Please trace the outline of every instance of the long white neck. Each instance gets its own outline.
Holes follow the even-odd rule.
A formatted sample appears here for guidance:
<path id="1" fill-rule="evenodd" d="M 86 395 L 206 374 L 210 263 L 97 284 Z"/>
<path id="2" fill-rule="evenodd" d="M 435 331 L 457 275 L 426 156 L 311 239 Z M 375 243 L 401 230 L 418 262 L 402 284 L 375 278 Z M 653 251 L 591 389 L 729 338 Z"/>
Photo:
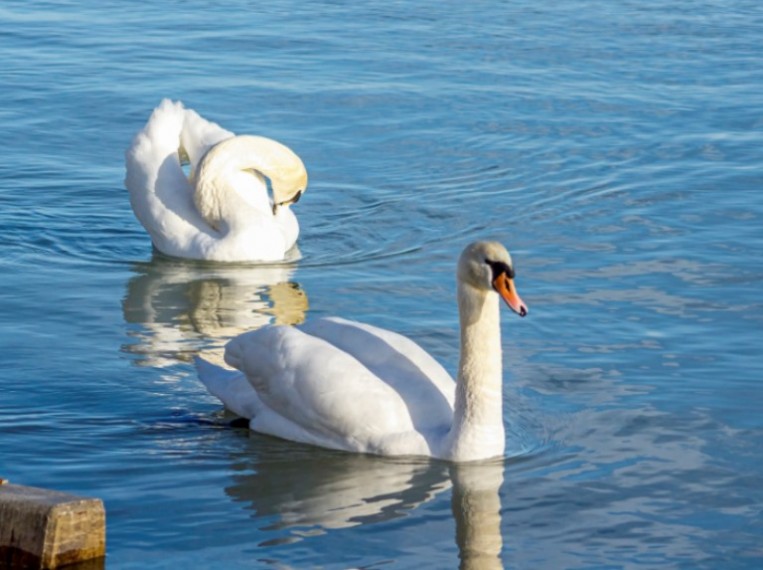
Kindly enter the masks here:
<path id="1" fill-rule="evenodd" d="M 453 423 L 450 435 L 451 459 L 460 461 L 482 459 L 502 455 L 505 445 L 502 411 L 502 361 L 500 327 L 499 298 L 496 293 L 477 289 L 466 283 L 458 282 L 458 301 L 461 331 L 461 350 L 456 392 Z"/>

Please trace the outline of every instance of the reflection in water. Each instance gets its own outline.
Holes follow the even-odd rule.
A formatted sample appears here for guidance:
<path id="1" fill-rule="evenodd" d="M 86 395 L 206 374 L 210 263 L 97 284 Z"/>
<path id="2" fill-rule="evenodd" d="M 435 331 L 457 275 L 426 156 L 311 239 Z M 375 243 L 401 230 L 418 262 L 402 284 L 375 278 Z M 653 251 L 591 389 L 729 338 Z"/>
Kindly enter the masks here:
<path id="1" fill-rule="evenodd" d="M 295 269 L 292 265 L 222 265 L 172 259 L 157 255 L 151 262 L 136 264 L 134 268 L 135 275 L 129 280 L 123 304 L 125 322 L 140 325 L 128 333 L 137 341 L 125 347 L 125 351 L 138 355 L 137 364 L 159 367 L 169 366 L 181 361 L 188 361 L 203 348 L 205 358 L 220 362 L 225 342 L 238 334 L 270 323 L 297 324 L 303 321 L 308 307 L 307 297 L 297 283 L 290 281 Z"/>
<path id="2" fill-rule="evenodd" d="M 376 524 L 396 519 L 432 500 L 435 496 L 452 487 L 452 509 L 456 524 L 456 540 L 463 569 L 502 568 L 500 558 L 502 545 L 499 490 L 503 480 L 503 461 L 497 461 L 452 465 L 443 462 L 412 458 L 387 458 L 298 447 L 294 453 L 263 453 L 258 456 L 243 455 L 234 466 L 234 484 L 226 488 L 226 493 L 255 511 L 256 519 L 269 521 L 264 529 L 276 535 L 259 544 L 263 546 L 295 542 L 303 538 L 358 525 Z M 259 444 L 268 439 L 257 437 Z"/>
<path id="3" fill-rule="evenodd" d="M 268 462 L 245 467 L 246 473 L 234 477 L 235 483 L 225 491 L 237 500 L 247 502 L 255 512 L 258 519 L 275 519 L 268 530 L 291 529 L 290 534 L 298 536 L 321 534 L 327 530 L 338 529 L 392 519 L 432 498 L 450 487 L 446 466 L 428 461 L 395 460 L 355 454 L 315 451 L 306 451 L 302 457 L 289 454 L 281 459 L 268 458 Z"/>
<path id="4" fill-rule="evenodd" d="M 458 545 L 462 569 L 475 570 L 499 569 L 503 567 L 500 558 L 502 547 L 501 522 L 499 489 L 503 481 L 503 464 L 499 461 L 471 463 L 451 466 L 450 473 L 453 485 L 452 505 L 453 513 L 456 523 L 456 541 Z"/>

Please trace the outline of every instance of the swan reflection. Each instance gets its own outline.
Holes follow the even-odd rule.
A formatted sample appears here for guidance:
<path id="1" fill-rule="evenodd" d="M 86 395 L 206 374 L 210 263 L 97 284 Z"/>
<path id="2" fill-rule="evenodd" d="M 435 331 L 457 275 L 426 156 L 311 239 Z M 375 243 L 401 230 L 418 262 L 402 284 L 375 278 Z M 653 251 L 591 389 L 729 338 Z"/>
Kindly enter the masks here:
<path id="1" fill-rule="evenodd" d="M 501 506 L 499 490 L 503 480 L 503 464 L 500 460 L 487 462 L 455 464 L 450 467 L 450 474 L 453 485 L 452 508 L 456 524 L 456 540 L 459 550 L 460 564 L 459 568 L 471 570 L 489 570 L 503 568 L 500 557 L 502 548 L 501 521 Z"/>
<path id="2" fill-rule="evenodd" d="M 140 325 L 127 333 L 136 341 L 124 347 L 125 351 L 137 355 L 136 364 L 157 367 L 172 366 L 180 361 L 187 362 L 203 348 L 205 358 L 221 361 L 224 343 L 234 336 L 270 323 L 295 324 L 303 322 L 308 308 L 307 296 L 297 283 L 291 281 L 296 268 L 288 265 L 223 265 L 172 259 L 157 255 L 150 262 L 136 264 L 133 268 L 134 276 L 128 281 L 123 306 L 123 312 L 126 323 Z"/>
<path id="3" fill-rule="evenodd" d="M 487 569 L 502 568 L 500 557 L 502 546 L 499 490 L 503 480 L 503 461 L 475 462 L 455 465 L 424 459 L 400 458 L 386 458 L 303 448 L 284 454 L 282 445 L 274 444 L 280 452 L 268 453 L 268 439 L 257 437 L 259 454 L 240 457 L 234 466 L 234 483 L 225 489 L 227 494 L 254 511 L 257 518 L 268 522 L 261 530 L 267 531 L 261 546 L 294 542 L 304 538 L 359 525 L 375 524 L 396 519 L 429 502 L 452 487 L 451 507 L 455 521 L 455 541 L 459 551 L 460 569 Z"/>

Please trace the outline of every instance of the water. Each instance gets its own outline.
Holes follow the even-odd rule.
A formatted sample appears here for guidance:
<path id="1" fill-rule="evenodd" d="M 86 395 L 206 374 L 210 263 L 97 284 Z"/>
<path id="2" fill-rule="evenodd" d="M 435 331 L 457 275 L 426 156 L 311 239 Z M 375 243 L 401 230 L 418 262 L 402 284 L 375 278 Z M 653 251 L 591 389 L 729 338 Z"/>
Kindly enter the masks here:
<path id="1" fill-rule="evenodd" d="M 763 71 L 763 12 L 754 1 L 530 2 L 321 3 L 169 2 L 150 5 L 115 0 L 60 2 L 6 0 L 0 8 L 0 133 L 5 142 L 0 163 L 0 306 L 0 475 L 16 482 L 104 498 L 108 515 L 108 568 L 250 567 L 395 568 L 759 568 L 763 559 L 763 419 L 760 387 L 763 259 Z M 531 309 L 527 320 L 504 312 L 506 459 L 457 469 L 444 463 L 348 456 L 257 436 L 233 425 L 201 386 L 189 361 L 194 353 L 218 354 L 227 337 L 270 321 L 293 322 L 333 313 L 395 329 L 415 339 L 453 371 L 458 359 L 453 263 L 467 241 L 487 237 L 507 243 L 515 258 L 519 291 Z M 163 96 L 178 99 L 230 130 L 271 136 L 291 146 L 307 163 L 311 186 L 296 208 L 302 227 L 300 263 L 280 267 L 220 266 L 173 261 L 153 255 L 148 238 L 132 215 L 123 185 L 123 150 Z"/>

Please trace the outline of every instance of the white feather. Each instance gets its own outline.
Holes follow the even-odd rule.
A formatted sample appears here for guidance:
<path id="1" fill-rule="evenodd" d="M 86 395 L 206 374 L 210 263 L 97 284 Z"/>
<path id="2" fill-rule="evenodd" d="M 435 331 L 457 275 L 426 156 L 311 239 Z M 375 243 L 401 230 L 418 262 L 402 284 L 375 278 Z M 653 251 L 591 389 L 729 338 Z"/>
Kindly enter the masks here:
<path id="1" fill-rule="evenodd" d="M 155 110 L 126 153 L 126 186 L 135 215 L 149 234 L 155 247 L 167 255 L 184 258 L 223 261 L 282 261 L 298 239 L 299 228 L 296 218 L 287 204 L 274 211 L 265 176 L 289 198 L 305 190 L 307 176 L 301 160 L 287 147 L 264 137 L 238 136 L 203 118 L 180 103 L 164 99 Z M 192 173 L 190 181 L 180 164 L 185 157 L 189 160 Z"/>

